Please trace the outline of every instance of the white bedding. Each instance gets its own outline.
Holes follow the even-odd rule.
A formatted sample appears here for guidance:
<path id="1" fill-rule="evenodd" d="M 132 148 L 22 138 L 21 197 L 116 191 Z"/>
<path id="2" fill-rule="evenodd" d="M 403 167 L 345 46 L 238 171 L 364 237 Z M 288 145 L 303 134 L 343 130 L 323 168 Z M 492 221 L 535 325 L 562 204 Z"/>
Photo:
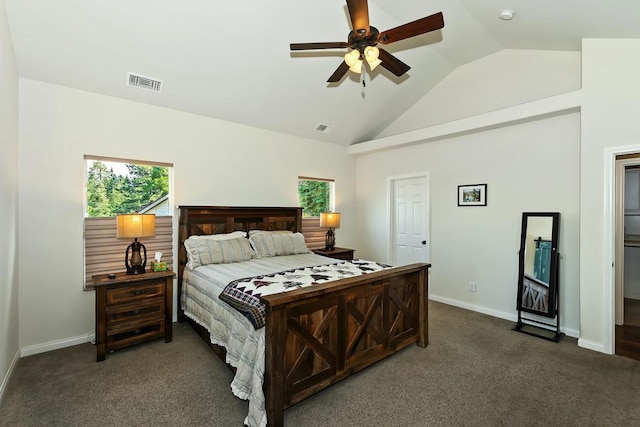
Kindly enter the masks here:
<path id="1" fill-rule="evenodd" d="M 263 389 L 265 342 L 264 327 L 256 330 L 247 318 L 224 302 L 218 299 L 219 295 L 228 283 L 237 279 L 278 272 L 301 267 L 307 267 L 336 262 L 336 260 L 311 253 L 303 254 L 253 259 L 248 261 L 225 264 L 211 264 L 184 270 L 181 301 L 185 315 L 192 319 L 209 331 L 212 343 L 225 347 L 227 351 L 226 362 L 237 369 L 231 385 L 232 392 L 238 397 L 249 401 L 249 412 L 244 423 L 251 427 L 263 427 L 267 422 Z"/>

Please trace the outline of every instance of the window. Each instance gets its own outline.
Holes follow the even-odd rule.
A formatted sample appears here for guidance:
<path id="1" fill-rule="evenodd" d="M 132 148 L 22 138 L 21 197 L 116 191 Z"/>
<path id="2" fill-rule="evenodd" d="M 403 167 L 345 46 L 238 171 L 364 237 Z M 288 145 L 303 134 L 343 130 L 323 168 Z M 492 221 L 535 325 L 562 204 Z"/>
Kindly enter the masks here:
<path id="1" fill-rule="evenodd" d="M 169 176 L 169 165 L 137 163 L 133 161 L 117 161 L 113 159 L 105 160 L 97 158 L 87 158 L 86 205 L 86 217 L 108 217 L 128 213 L 148 213 L 153 207 L 154 213 L 168 214 Z"/>
<path id="2" fill-rule="evenodd" d="M 326 212 L 333 211 L 334 203 L 334 180 L 317 178 L 298 177 L 298 193 L 300 206 L 303 207 L 303 218 L 319 218 L 321 212 Z"/>
<path id="3" fill-rule="evenodd" d="M 329 179 L 302 177 L 298 177 L 298 192 L 300 205 L 303 209 L 302 232 L 308 247 L 312 249 L 324 247 L 324 243 L 326 229 L 320 228 L 319 219 L 321 212 L 326 212 L 333 211 L 335 205 L 334 200 L 335 184 L 334 180 Z"/>
<path id="4" fill-rule="evenodd" d="M 156 214 L 156 236 L 142 240 L 147 252 L 147 269 L 156 252 L 162 252 L 162 259 L 171 269 L 173 260 L 172 235 L 172 222 L 170 196 L 170 177 L 172 169 L 171 164 L 88 156 L 85 156 L 85 190 L 84 253 L 85 290 L 91 284 L 93 275 L 123 271 L 126 247 L 132 242 L 116 238 L 116 215 L 126 213 L 145 213 Z"/>

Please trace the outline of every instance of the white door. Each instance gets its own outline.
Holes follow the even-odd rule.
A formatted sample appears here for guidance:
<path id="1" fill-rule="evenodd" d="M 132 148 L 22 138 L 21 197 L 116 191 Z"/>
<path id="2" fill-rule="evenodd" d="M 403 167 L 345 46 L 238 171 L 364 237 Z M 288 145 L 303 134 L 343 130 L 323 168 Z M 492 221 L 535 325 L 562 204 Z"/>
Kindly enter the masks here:
<path id="1" fill-rule="evenodd" d="M 393 261 L 393 265 L 404 265 L 419 262 L 429 262 L 430 257 L 429 250 L 429 220 L 428 197 L 428 188 L 426 175 L 421 177 L 397 179 L 393 181 L 392 191 L 393 207 Z"/>

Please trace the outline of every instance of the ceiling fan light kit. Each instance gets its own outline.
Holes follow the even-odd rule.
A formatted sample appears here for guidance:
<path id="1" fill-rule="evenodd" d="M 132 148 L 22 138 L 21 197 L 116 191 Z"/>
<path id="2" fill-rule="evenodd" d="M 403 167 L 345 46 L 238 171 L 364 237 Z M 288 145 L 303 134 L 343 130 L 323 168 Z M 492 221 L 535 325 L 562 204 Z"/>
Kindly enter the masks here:
<path id="1" fill-rule="evenodd" d="M 361 73 L 363 64 L 361 57 L 365 58 L 369 66 L 372 71 L 382 62 L 379 58 L 379 49 L 374 46 L 367 46 L 362 54 L 358 49 L 352 50 L 344 55 L 345 63 L 349 66 L 349 70 L 356 73 Z"/>
<path id="2" fill-rule="evenodd" d="M 349 70 L 356 73 L 362 73 L 363 57 L 372 71 L 379 65 L 399 77 L 405 74 L 410 68 L 409 66 L 384 49 L 377 48 L 378 44 L 386 45 L 395 42 L 440 29 L 444 27 L 444 21 L 442 12 L 437 13 L 382 32 L 369 24 L 369 17 L 368 4 L 367 0 L 346 0 L 353 29 L 349 34 L 346 42 L 290 43 L 291 51 L 302 50 L 331 49 L 349 48 L 352 50 L 344 55 L 344 60 L 329 78 L 327 82 L 331 83 L 340 81 Z"/>

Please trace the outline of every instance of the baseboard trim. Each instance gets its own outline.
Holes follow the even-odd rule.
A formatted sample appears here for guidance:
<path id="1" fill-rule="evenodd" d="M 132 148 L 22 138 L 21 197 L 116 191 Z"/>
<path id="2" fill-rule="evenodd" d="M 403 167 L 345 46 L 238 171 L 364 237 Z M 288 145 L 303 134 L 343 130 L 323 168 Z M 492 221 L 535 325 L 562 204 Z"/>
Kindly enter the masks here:
<path id="1" fill-rule="evenodd" d="M 20 349 L 20 356 L 25 357 L 46 352 L 68 347 L 85 343 L 91 341 L 90 334 L 86 334 L 80 336 L 72 337 L 60 340 L 52 341 L 40 344 L 24 347 Z"/>
<path id="2" fill-rule="evenodd" d="M 18 350 L 15 355 L 3 380 L 0 386 L 0 403 L 2 403 L 6 389 L 8 385 L 10 379 L 20 357 L 20 351 Z"/>
<path id="3" fill-rule="evenodd" d="M 624 299 L 625 298 L 627 298 L 636 300 L 640 300 L 640 294 L 639 292 L 625 291 Z"/>
<path id="4" fill-rule="evenodd" d="M 498 310 L 492 309 L 478 305 L 469 303 L 451 298 L 433 294 L 429 295 L 429 299 L 449 305 L 455 306 L 461 308 L 500 318 L 507 320 L 516 321 L 517 319 L 517 313 L 511 313 Z"/>
<path id="5" fill-rule="evenodd" d="M 428 299 L 446 304 L 492 316 L 515 322 L 517 321 L 517 313 L 506 312 L 504 311 L 492 309 L 486 307 L 457 300 L 439 295 L 431 294 Z M 563 332 L 568 336 L 575 338 L 579 338 L 579 331 L 561 326 L 561 331 Z"/>

